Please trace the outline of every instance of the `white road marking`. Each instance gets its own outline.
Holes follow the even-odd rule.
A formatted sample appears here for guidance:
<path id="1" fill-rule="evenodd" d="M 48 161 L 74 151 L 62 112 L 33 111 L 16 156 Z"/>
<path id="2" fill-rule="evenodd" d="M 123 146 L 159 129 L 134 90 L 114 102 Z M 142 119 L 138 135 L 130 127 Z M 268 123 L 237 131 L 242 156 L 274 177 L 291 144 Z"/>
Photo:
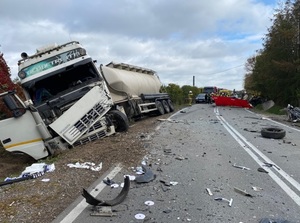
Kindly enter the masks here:
<path id="1" fill-rule="evenodd" d="M 277 166 L 279 166 L 262 153 L 252 144 L 245 138 L 235 129 L 221 116 L 219 115 L 218 108 L 215 108 L 214 111 L 216 113 L 216 117 L 220 120 L 224 127 L 229 133 L 256 162 L 263 168 L 264 162 L 275 164 Z M 268 169 L 269 173 L 269 175 L 287 194 L 287 195 L 291 197 L 298 206 L 300 206 L 300 197 L 287 185 L 270 169 Z M 300 192 L 300 184 L 295 180 L 291 177 L 284 171 L 280 168 L 280 170 L 273 168 Z M 265 161 L 261 161 L 258 156 L 259 156 Z M 254 152 L 251 151 L 253 150 Z"/>
<path id="2" fill-rule="evenodd" d="M 69 223 L 74 221 L 82 212 L 88 205 L 88 204 L 83 197 L 80 203 L 76 206 L 65 216 L 63 220 L 60 221 L 60 223 Z M 107 185 L 105 184 L 101 181 L 90 193 L 92 196 L 96 197 Z M 118 165 L 104 178 L 105 180 L 108 176 L 109 179 L 113 179 L 121 170 L 123 168 L 119 166 L 121 165 Z"/>

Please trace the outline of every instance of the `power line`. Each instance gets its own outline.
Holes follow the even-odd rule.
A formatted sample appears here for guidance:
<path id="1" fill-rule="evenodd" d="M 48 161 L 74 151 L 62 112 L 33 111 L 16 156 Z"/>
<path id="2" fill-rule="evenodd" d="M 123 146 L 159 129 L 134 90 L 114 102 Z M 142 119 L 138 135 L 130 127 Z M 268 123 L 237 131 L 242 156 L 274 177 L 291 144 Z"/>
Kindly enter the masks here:
<path id="1" fill-rule="evenodd" d="M 236 66 L 235 67 L 229 68 L 225 70 L 214 73 L 213 73 L 207 75 L 212 75 L 225 72 L 239 67 L 244 66 L 244 64 Z"/>

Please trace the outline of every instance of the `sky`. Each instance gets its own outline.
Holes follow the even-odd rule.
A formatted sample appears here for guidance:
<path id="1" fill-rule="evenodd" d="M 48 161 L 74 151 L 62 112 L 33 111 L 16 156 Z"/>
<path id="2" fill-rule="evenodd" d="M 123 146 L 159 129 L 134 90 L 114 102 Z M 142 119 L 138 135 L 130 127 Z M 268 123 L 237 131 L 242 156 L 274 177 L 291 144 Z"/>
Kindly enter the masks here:
<path id="1" fill-rule="evenodd" d="M 29 0 L 25 1 L 13 0 L 0 0 L 0 49 L 11 71 L 12 80 L 17 76 L 18 70 L 17 63 L 23 51 L 30 55 L 35 53 L 37 48 L 56 43 L 61 44 L 71 41 L 79 41 L 98 64 L 107 64 L 112 61 L 118 63 L 126 63 L 155 70 L 164 86 L 172 83 L 180 86 L 193 84 L 197 87 L 214 86 L 231 90 L 242 90 L 245 73 L 245 64 L 248 58 L 255 56 L 255 52 L 262 48 L 262 39 L 272 24 L 271 19 L 278 4 L 276 0 L 220 0 L 216 1 L 194 0 L 77 0 Z"/>

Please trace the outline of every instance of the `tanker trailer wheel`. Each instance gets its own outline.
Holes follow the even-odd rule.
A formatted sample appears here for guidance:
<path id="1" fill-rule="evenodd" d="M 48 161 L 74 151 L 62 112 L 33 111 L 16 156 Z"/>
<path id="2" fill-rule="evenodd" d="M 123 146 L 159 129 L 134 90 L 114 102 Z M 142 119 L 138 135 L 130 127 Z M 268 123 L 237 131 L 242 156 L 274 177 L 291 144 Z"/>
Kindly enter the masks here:
<path id="1" fill-rule="evenodd" d="M 277 139 L 281 139 L 281 138 L 285 137 L 286 133 L 286 131 L 280 128 L 274 127 L 269 127 L 267 128 L 262 128 L 261 133 L 262 137 L 267 138 Z"/>
<path id="2" fill-rule="evenodd" d="M 169 98 L 167 102 L 168 103 L 170 110 L 170 112 L 173 112 L 175 109 L 171 100 Z"/>
<path id="3" fill-rule="evenodd" d="M 169 113 L 170 112 L 170 108 L 166 100 L 162 100 L 162 104 L 166 113 Z"/>
<path id="4" fill-rule="evenodd" d="M 157 109 L 158 115 L 162 115 L 165 114 L 165 111 L 163 106 L 161 102 L 157 100 L 156 102 L 155 100 L 155 104 Z"/>
<path id="5" fill-rule="evenodd" d="M 129 127 L 129 121 L 126 115 L 120 111 L 116 110 L 111 110 L 109 113 L 111 119 L 115 128 L 116 132 L 120 132 L 127 131 Z"/>

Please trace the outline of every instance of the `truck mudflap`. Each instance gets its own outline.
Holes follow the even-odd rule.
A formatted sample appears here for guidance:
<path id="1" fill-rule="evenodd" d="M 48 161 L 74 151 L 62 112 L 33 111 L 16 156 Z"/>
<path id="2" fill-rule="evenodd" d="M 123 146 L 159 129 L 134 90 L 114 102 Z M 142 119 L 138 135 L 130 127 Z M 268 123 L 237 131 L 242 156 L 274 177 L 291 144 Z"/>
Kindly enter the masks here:
<path id="1" fill-rule="evenodd" d="M 109 111 L 113 103 L 111 98 L 108 93 L 107 89 L 105 85 L 95 86 L 85 95 L 70 108 L 54 122 L 49 126 L 68 143 L 72 145 L 82 136 L 97 122 Z"/>
<path id="2" fill-rule="evenodd" d="M 32 115 L 29 111 L 25 111 L 27 112 L 21 116 L 17 118 L 11 118 L 5 119 L 0 121 L 0 139 L 3 146 L 6 151 L 11 152 L 21 152 L 29 155 L 37 160 L 48 156 L 49 154 L 47 150 L 44 145 L 42 137 L 38 130 L 34 119 Z"/>

